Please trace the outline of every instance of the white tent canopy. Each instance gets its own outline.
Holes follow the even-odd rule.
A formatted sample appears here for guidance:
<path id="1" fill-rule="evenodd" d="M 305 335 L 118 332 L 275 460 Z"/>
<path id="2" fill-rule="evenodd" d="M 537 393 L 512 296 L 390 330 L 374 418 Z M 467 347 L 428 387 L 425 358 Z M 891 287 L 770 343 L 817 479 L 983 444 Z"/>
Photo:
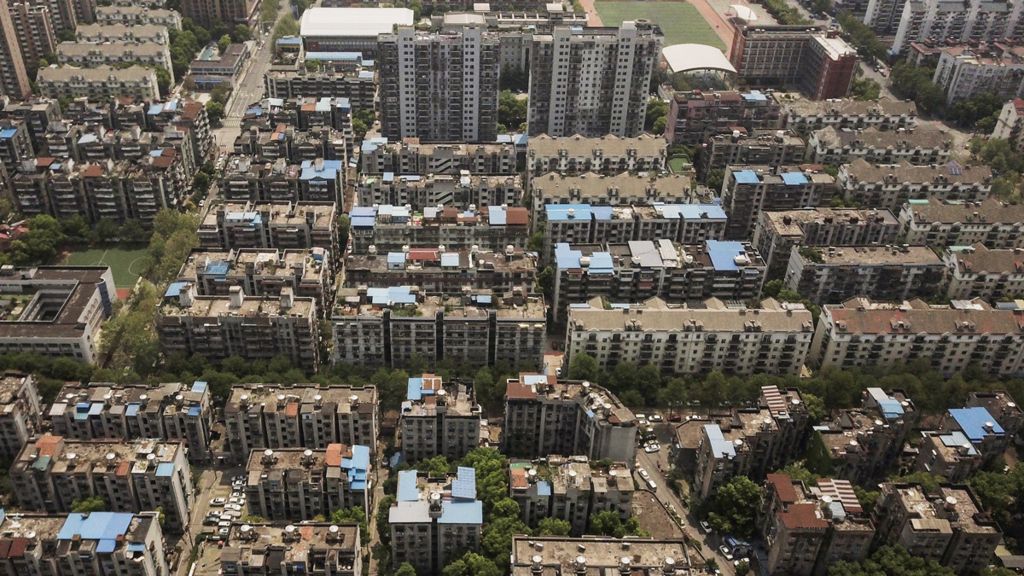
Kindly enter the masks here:
<path id="1" fill-rule="evenodd" d="M 689 72 L 703 70 L 715 70 L 736 73 L 736 70 L 720 49 L 713 46 L 701 44 L 677 44 L 663 48 L 662 54 L 672 73 Z"/>
<path id="2" fill-rule="evenodd" d="M 730 5 L 730 8 L 735 11 L 737 17 L 745 21 L 750 22 L 756 21 L 758 18 L 755 12 L 747 6 L 743 5 Z"/>

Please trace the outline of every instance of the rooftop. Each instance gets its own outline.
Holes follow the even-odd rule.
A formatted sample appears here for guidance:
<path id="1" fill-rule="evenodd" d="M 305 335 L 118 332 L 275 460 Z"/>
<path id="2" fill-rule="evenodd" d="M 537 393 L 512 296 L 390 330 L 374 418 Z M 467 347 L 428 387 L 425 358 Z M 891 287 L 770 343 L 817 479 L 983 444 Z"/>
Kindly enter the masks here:
<path id="1" fill-rule="evenodd" d="M 610 392 L 598 386 L 586 381 L 557 380 L 556 376 L 531 373 L 521 373 L 518 379 L 508 379 L 506 386 L 506 397 L 512 400 L 549 402 L 574 403 L 581 407 L 588 418 L 605 422 L 614 426 L 636 427 L 636 420 L 631 410 L 624 405 Z"/>
<path id="2" fill-rule="evenodd" d="M 191 297 L 191 303 L 183 302 L 181 297 L 166 296 L 160 309 L 160 314 L 166 317 L 181 316 L 189 316 L 199 318 L 217 318 L 225 316 L 263 317 L 272 316 L 295 317 L 311 317 L 315 310 L 315 300 L 307 297 L 292 297 L 290 305 L 282 305 L 282 299 L 275 296 L 267 297 L 247 296 L 239 292 L 240 303 L 232 296 L 207 296 L 195 295 Z"/>
<path id="3" fill-rule="evenodd" d="M 1024 327 L 1024 314 L 1011 310 L 996 310 L 980 300 L 954 306 L 931 306 L 920 300 L 898 303 L 874 302 L 864 298 L 855 298 L 838 305 L 825 305 L 823 312 L 833 320 L 837 332 L 851 334 L 931 334 L 935 335 L 965 333 L 999 335 L 1019 335 Z"/>
<path id="4" fill-rule="evenodd" d="M 820 257 L 820 263 L 810 262 L 810 266 L 856 266 L 929 265 L 942 266 L 942 260 L 933 250 L 925 246 L 894 246 L 869 245 L 861 246 L 825 247 L 815 250 Z"/>
<path id="5" fill-rule="evenodd" d="M 355 524 L 330 524 L 322 522 L 303 522 L 295 525 L 245 524 L 237 523 L 231 527 L 224 548 L 206 546 L 203 550 L 214 557 L 209 561 L 204 560 L 196 564 L 198 576 L 218 576 L 222 563 L 234 563 L 245 566 L 259 567 L 276 573 L 299 565 L 304 566 L 317 563 L 317 555 L 328 549 L 343 551 L 347 555 L 355 555 L 359 536 L 359 527 Z"/>
<path id="6" fill-rule="evenodd" d="M 89 328 L 80 323 L 83 313 L 106 281 L 103 276 L 111 274 L 108 267 L 47 266 L 31 268 L 0 267 L 0 338 L 12 337 L 25 338 L 79 337 Z M 37 300 L 44 287 L 48 298 L 58 297 L 61 301 L 56 307 L 50 306 L 41 307 L 28 305 Z"/>
<path id="7" fill-rule="evenodd" d="M 588 198 L 603 198 L 611 196 L 613 189 L 616 196 L 624 201 L 636 198 L 649 198 L 653 201 L 665 201 L 688 196 L 691 183 L 689 176 L 679 174 L 657 177 L 641 174 L 634 175 L 624 172 L 617 175 L 605 176 L 593 172 L 572 176 L 563 175 L 552 172 L 531 178 L 530 189 L 541 191 L 541 196 L 545 201 L 561 198 L 579 197 L 580 201 L 586 202 Z"/>
<path id="8" fill-rule="evenodd" d="M 120 83 L 129 82 L 141 82 L 151 78 L 155 79 L 155 73 L 152 69 L 137 65 L 133 65 L 126 68 L 114 68 L 104 65 L 91 68 L 82 68 L 63 65 L 40 68 L 36 81 L 43 83 L 49 83 L 75 81 L 94 83 L 116 82 Z"/>
<path id="9" fill-rule="evenodd" d="M 1024 221 L 1024 204 L 1006 204 L 994 198 L 989 198 L 980 202 L 943 202 L 934 198 L 921 199 L 907 203 L 905 207 L 913 216 L 915 223 L 925 225 L 931 223 L 972 223 L 1013 224 Z"/>
<path id="10" fill-rule="evenodd" d="M 32 381 L 32 377 L 11 372 L 0 374 L 0 406 L 10 404 L 16 401 L 21 394 L 28 382 Z M 0 412 L 4 409 L 0 407 Z"/>
<path id="11" fill-rule="evenodd" d="M 710 268 L 723 273 L 735 272 L 747 267 L 764 267 L 764 262 L 760 255 L 747 244 L 734 241 L 707 240 L 703 245 L 683 245 L 664 239 L 656 241 L 630 241 L 626 244 L 590 245 L 571 245 L 567 243 L 558 243 L 555 247 L 555 261 L 558 270 L 586 269 L 588 274 L 613 274 L 617 271 L 640 268 L 651 269 Z"/>
<path id="12" fill-rule="evenodd" d="M 247 461 L 248 485 L 252 486 L 267 482 L 290 484 L 308 482 L 319 483 L 322 478 L 341 478 L 350 490 L 365 490 L 368 486 L 368 476 L 371 465 L 369 447 L 361 445 L 349 445 L 333 443 L 322 450 L 315 450 L 299 448 L 252 450 Z"/>
<path id="13" fill-rule="evenodd" d="M 819 142 L 830 147 L 845 147 L 878 149 L 895 148 L 948 149 L 952 146 L 952 139 L 947 131 L 939 128 L 921 127 L 911 130 L 881 130 L 877 128 L 867 128 L 860 130 L 838 130 L 830 125 L 815 132 Z"/>
<path id="14" fill-rule="evenodd" d="M 209 388 L 205 381 L 196 381 L 190 384 L 176 382 L 159 384 L 155 386 L 141 385 L 123 385 L 102 382 L 82 383 L 66 383 L 50 407 L 49 414 L 51 418 L 62 415 L 81 421 L 107 414 L 117 417 L 134 417 L 140 413 L 171 414 L 178 412 L 185 412 L 192 415 L 193 407 L 201 408 L 209 404 Z"/>
<path id="15" fill-rule="evenodd" d="M 402 417 L 432 417 L 436 415 L 439 407 L 445 407 L 445 413 L 449 416 L 479 416 L 481 411 L 480 407 L 476 402 L 472 392 L 472 386 L 456 380 L 445 383 L 441 377 L 431 374 L 425 374 L 421 376 L 408 378 L 406 400 L 402 402 Z"/>
<path id="16" fill-rule="evenodd" d="M 232 387 L 224 408 L 225 415 L 232 415 L 242 411 L 272 413 L 283 412 L 285 416 L 297 418 L 301 415 L 319 411 L 332 412 L 340 414 L 356 413 L 363 414 L 372 414 L 377 402 L 377 395 L 375 386 L 354 386 L 303 384 L 280 385 L 276 384 L 237 384 Z"/>
<path id="17" fill-rule="evenodd" d="M 528 144 L 528 157 L 556 157 L 564 153 L 571 155 L 583 154 L 590 155 L 596 151 L 600 150 L 602 157 L 610 159 L 626 157 L 631 150 L 635 150 L 638 158 L 662 156 L 666 153 L 666 144 L 663 138 L 646 133 L 636 137 L 626 138 L 608 134 L 598 137 L 585 137 L 578 134 L 565 137 L 552 137 L 545 134 L 530 137 Z"/>
<path id="18" fill-rule="evenodd" d="M 781 332 L 786 333 L 813 332 L 812 314 L 801 305 L 781 303 L 771 299 L 765 300 L 759 309 L 735 308 L 726 307 L 720 300 L 707 300 L 704 308 L 691 308 L 686 305 L 670 306 L 658 298 L 653 298 L 641 304 L 607 309 L 598 302 L 593 302 L 587 307 L 572 306 L 569 311 L 569 330 L 616 331 L 630 329 L 641 329 L 645 331 L 696 332 Z"/>
<path id="19" fill-rule="evenodd" d="M 724 53 L 716 47 L 703 44 L 676 44 L 662 48 L 662 55 L 668 65 L 670 72 L 675 73 L 703 70 L 716 70 L 735 74 L 736 70 Z"/>
<path id="20" fill-rule="evenodd" d="M 984 276 L 990 274 L 1003 275 L 1007 274 L 1014 275 L 1024 274 L 1024 250 L 1018 248 L 1012 249 L 989 249 L 984 244 L 978 243 L 968 247 L 958 247 L 950 248 L 947 254 L 951 262 L 959 273 Z"/>
<path id="21" fill-rule="evenodd" d="M 150 439 L 129 441 L 80 441 L 66 440 L 60 436 L 45 434 L 25 446 L 15 462 L 15 466 L 58 474 L 75 474 L 90 470 L 96 473 L 112 473 L 118 476 L 154 472 L 156 476 L 170 476 L 174 470 L 174 463 L 178 456 L 185 448 L 178 442 L 164 442 Z"/>
<path id="22" fill-rule="evenodd" d="M 952 160 L 944 164 L 925 166 L 912 165 L 904 160 L 895 165 L 885 165 L 869 163 L 862 158 L 856 158 L 844 168 L 847 173 L 858 181 L 869 183 L 880 182 L 886 179 L 891 179 L 896 183 L 931 183 L 937 180 L 947 183 L 977 183 L 988 182 L 992 177 L 992 171 L 990 167 L 981 164 L 975 165 L 961 165 L 958 161 Z"/>
<path id="23" fill-rule="evenodd" d="M 431 523 L 431 508 L 435 506 L 440 508 L 436 517 L 438 524 L 483 525 L 483 509 L 482 502 L 476 498 L 476 472 L 474 468 L 459 466 L 456 475 L 449 474 L 442 478 L 432 478 L 413 469 L 400 471 L 398 477 L 397 500 L 389 509 L 389 522 L 393 524 L 415 523 Z"/>
<path id="24" fill-rule="evenodd" d="M 830 224 L 899 226 L 898 221 L 890 211 L 872 209 L 815 207 L 796 210 L 769 212 L 764 212 L 764 217 L 768 223 L 768 227 L 776 234 L 783 236 L 804 237 L 803 227 L 808 224 Z"/>
<path id="25" fill-rule="evenodd" d="M 813 100 L 800 96 L 794 96 L 788 95 L 782 102 L 785 109 L 792 114 L 803 116 L 821 115 L 826 116 L 891 116 L 916 115 L 916 106 L 915 102 L 886 98 L 870 101 L 850 99 L 837 99 Z"/>
<path id="26" fill-rule="evenodd" d="M 393 32 L 395 26 L 413 26 L 413 10 L 404 8 L 354 7 L 338 7 L 332 8 L 314 7 L 303 13 L 300 23 L 300 34 L 304 37 L 375 37 L 379 34 Z"/>
<path id="27" fill-rule="evenodd" d="M 512 543 L 512 557 L 511 576 L 531 576 L 539 573 L 548 576 L 559 574 L 578 574 L 581 569 L 587 574 L 620 574 L 624 566 L 632 574 L 652 574 L 673 573 L 679 575 L 688 573 L 690 565 L 684 540 L 632 538 L 624 539 L 591 536 L 583 538 L 515 536 Z M 539 567 L 540 572 L 535 572 L 534 567 Z M 662 572 L 670 569 L 674 572 Z"/>

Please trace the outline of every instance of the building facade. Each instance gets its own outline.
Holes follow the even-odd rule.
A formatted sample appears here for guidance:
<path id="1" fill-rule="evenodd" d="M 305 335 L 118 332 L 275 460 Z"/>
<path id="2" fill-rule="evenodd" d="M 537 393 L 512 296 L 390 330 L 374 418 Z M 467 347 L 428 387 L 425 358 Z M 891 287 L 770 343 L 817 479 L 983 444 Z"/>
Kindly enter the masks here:
<path id="1" fill-rule="evenodd" d="M 0 376 L 0 457 L 10 460 L 19 454 L 22 449 L 41 428 L 41 414 L 39 393 L 33 376 L 11 372 Z"/>
<path id="2" fill-rule="evenodd" d="M 928 298 L 943 294 L 946 281 L 946 271 L 942 260 L 926 246 L 885 246 L 869 245 L 864 246 L 792 248 L 784 280 L 785 286 L 818 304 L 842 302 L 850 298 L 861 296 L 877 300 L 901 301 L 916 298 Z"/>
<path id="3" fill-rule="evenodd" d="M 729 217 L 726 229 L 726 238 L 740 240 L 750 239 L 763 212 L 797 210 L 805 207 L 825 205 L 836 193 L 835 177 L 812 168 L 798 167 L 734 166 L 726 170 L 722 192 L 722 205 Z"/>
<path id="4" fill-rule="evenodd" d="M 253 450 L 247 460 L 245 493 L 249 514 L 273 521 L 306 521 L 321 516 L 329 516 L 336 510 L 358 508 L 369 514 L 374 510 L 372 500 L 372 475 L 369 446 L 332 443 L 321 449 L 300 448 Z"/>

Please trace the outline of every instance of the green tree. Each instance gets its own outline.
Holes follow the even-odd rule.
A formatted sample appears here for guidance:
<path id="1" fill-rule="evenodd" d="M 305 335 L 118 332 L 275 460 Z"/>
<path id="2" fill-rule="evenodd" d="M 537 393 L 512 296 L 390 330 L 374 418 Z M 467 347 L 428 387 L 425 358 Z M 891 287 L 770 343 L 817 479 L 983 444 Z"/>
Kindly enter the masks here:
<path id="1" fill-rule="evenodd" d="M 71 511 L 77 513 L 88 513 L 96 511 L 102 511 L 107 509 L 107 504 L 104 499 L 98 496 L 95 496 L 77 500 L 72 503 Z"/>
<path id="2" fill-rule="evenodd" d="M 467 552 L 460 558 L 444 567 L 442 573 L 443 576 L 501 576 L 503 573 L 498 567 L 492 559 L 473 552 Z"/>
<path id="3" fill-rule="evenodd" d="M 954 576 L 955 572 L 940 565 L 935 560 L 927 560 L 918 556 L 912 556 L 904 547 L 888 545 L 877 549 L 867 560 L 860 562 L 837 562 L 829 566 L 828 576 Z"/>
<path id="4" fill-rule="evenodd" d="M 509 90 L 503 90 L 499 93 L 498 112 L 498 121 L 512 131 L 520 131 L 527 120 L 527 99 L 518 97 Z"/>
<path id="5" fill-rule="evenodd" d="M 573 356 L 570 362 L 569 371 L 569 378 L 576 380 L 596 381 L 599 374 L 599 370 L 597 362 L 593 357 L 583 353 L 578 353 Z"/>
<path id="6" fill-rule="evenodd" d="M 502 517 L 519 518 L 520 514 L 520 506 L 516 501 L 509 497 L 505 497 L 495 502 L 492 509 L 492 518 L 497 517 Z"/>
<path id="7" fill-rule="evenodd" d="M 416 570 L 411 564 L 407 562 L 403 562 L 397 569 L 394 573 L 394 576 L 417 576 Z"/>
<path id="8" fill-rule="evenodd" d="M 354 523 L 358 525 L 360 530 L 361 542 L 369 542 L 368 528 L 366 514 L 363 508 L 357 507 L 351 507 L 351 508 L 335 510 L 331 515 L 331 522 L 335 524 Z"/>
<path id="9" fill-rule="evenodd" d="M 220 125 L 224 115 L 224 106 L 222 103 L 211 100 L 206 103 L 206 106 L 205 106 L 208 118 L 211 124 L 216 126 Z"/>
<path id="10" fill-rule="evenodd" d="M 9 253 L 10 262 L 17 266 L 23 266 L 49 264 L 55 261 L 66 238 L 59 222 L 50 215 L 37 215 L 27 221 L 28 232 L 11 242 Z"/>
<path id="11" fill-rule="evenodd" d="M 657 134 L 660 132 L 654 128 L 657 122 L 666 118 L 668 111 L 668 103 L 660 98 L 653 98 L 648 103 L 644 123 L 644 130 Z M 664 123 L 661 130 L 664 131 Z"/>
<path id="12" fill-rule="evenodd" d="M 474 468 L 476 472 L 477 484 L 477 497 L 483 502 L 486 514 L 490 514 L 498 502 L 506 498 L 509 492 L 507 473 L 508 462 L 506 457 L 496 449 L 488 447 L 481 447 L 470 451 L 462 460 L 460 465 Z"/>
<path id="13" fill-rule="evenodd" d="M 252 39 L 252 30 L 246 24 L 238 24 L 231 30 L 230 39 L 236 43 L 241 43 Z"/>
<path id="14" fill-rule="evenodd" d="M 857 78 L 852 83 L 850 94 L 853 99 L 858 100 L 876 100 L 880 97 L 881 89 L 881 85 L 869 78 Z"/>
<path id="15" fill-rule="evenodd" d="M 153 68 L 156 75 L 159 91 L 162 97 L 169 95 L 171 86 L 171 76 L 169 71 L 165 68 L 161 66 L 157 66 Z"/>
<path id="16" fill-rule="evenodd" d="M 740 560 L 735 567 L 735 572 L 736 576 L 745 576 L 750 573 L 750 568 L 748 560 Z"/>
<path id="17" fill-rule="evenodd" d="M 272 41 L 275 41 L 280 38 L 286 36 L 294 36 L 299 34 L 299 27 L 297 22 L 291 14 L 287 14 L 276 22 L 272 35 Z"/>
<path id="18" fill-rule="evenodd" d="M 223 34 L 219 39 L 217 44 L 220 52 L 224 53 L 232 42 L 231 36 L 227 34 Z"/>
<path id="19" fill-rule="evenodd" d="M 747 538 L 752 537 L 754 533 L 756 512 L 760 509 L 762 495 L 761 488 L 747 477 L 743 476 L 737 476 L 721 487 L 704 503 L 707 521 L 717 531 L 722 534 L 731 534 L 741 538 Z"/>
<path id="20" fill-rule="evenodd" d="M 441 455 L 438 455 L 431 458 L 423 460 L 417 463 L 417 468 L 426 471 L 430 477 L 443 477 L 451 471 L 452 467 L 445 456 Z"/>
<path id="21" fill-rule="evenodd" d="M 340 214 L 337 221 L 338 227 L 338 234 L 341 244 L 341 253 L 344 253 L 350 238 L 350 218 L 348 214 Z"/>
<path id="22" fill-rule="evenodd" d="M 518 518 L 500 517 L 486 524 L 484 528 L 481 543 L 481 547 L 486 557 L 495 559 L 499 569 L 506 570 L 512 549 L 513 535 L 529 534 L 529 527 Z"/>
<path id="23" fill-rule="evenodd" d="M 645 536 L 648 534 L 639 527 L 637 519 L 633 516 L 624 522 L 616 511 L 606 510 L 590 516 L 588 533 L 590 533 L 618 538 L 623 538 L 627 536 Z"/>
<path id="24" fill-rule="evenodd" d="M 849 41 L 856 46 L 861 57 L 870 62 L 886 59 L 887 49 L 884 43 L 880 40 L 872 29 L 861 20 L 847 12 L 842 12 L 838 18 L 839 22 Z"/>
<path id="25" fill-rule="evenodd" d="M 390 535 L 389 522 L 390 508 L 396 501 L 395 496 L 390 495 L 386 495 L 379 501 L 377 509 L 376 522 L 378 537 L 381 543 L 385 545 L 390 544 Z M 397 479 L 397 471 L 393 474 Z"/>
<path id="26" fill-rule="evenodd" d="M 539 521 L 537 527 L 534 531 L 534 535 L 539 536 L 568 536 L 571 531 L 571 524 L 567 521 L 562 519 L 551 517 L 545 517 Z"/>

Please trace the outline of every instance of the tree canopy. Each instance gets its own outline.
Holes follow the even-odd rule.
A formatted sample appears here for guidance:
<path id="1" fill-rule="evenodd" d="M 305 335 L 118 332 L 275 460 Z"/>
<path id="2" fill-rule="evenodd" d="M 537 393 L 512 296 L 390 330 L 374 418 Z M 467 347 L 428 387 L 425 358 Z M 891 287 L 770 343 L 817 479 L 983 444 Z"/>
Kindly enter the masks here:
<path id="1" fill-rule="evenodd" d="M 874 552 L 867 560 L 860 562 L 837 562 L 831 565 L 828 570 L 828 576 L 954 576 L 955 572 L 951 569 L 942 566 L 933 560 L 926 560 L 920 557 L 911 555 L 906 549 L 899 546 L 883 546 Z"/>
<path id="2" fill-rule="evenodd" d="M 761 488 L 746 476 L 737 476 L 717 489 L 713 495 L 702 504 L 707 520 L 712 527 L 721 534 L 730 534 L 742 538 L 749 538 L 753 536 L 755 529 L 755 520 L 757 512 L 760 508 L 762 496 Z"/>

